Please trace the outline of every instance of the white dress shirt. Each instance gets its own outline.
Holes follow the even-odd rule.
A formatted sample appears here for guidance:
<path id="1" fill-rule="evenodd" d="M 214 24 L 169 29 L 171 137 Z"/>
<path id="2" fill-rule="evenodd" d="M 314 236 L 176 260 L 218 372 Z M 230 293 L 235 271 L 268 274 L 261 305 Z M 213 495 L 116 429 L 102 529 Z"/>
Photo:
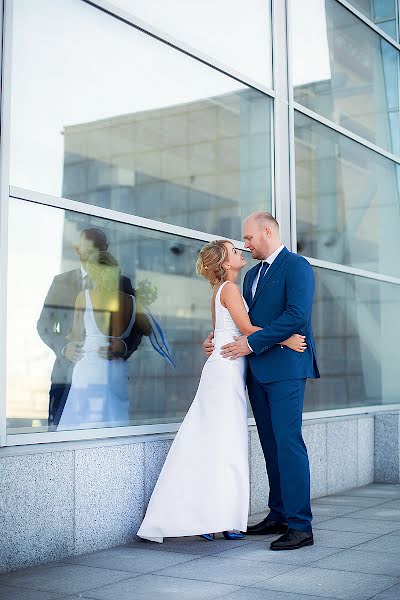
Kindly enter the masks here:
<path id="1" fill-rule="evenodd" d="M 267 273 L 271 266 L 273 262 L 277 257 L 284 247 L 282 243 L 274 252 L 265 259 L 263 260 L 258 272 L 258 273 L 253 282 L 252 287 L 252 295 L 253 299 L 257 288 L 257 287 L 259 280 L 262 267 L 266 261 L 269 265 L 264 275 Z M 252 352 L 252 348 L 247 340 L 247 345 Z"/>
<path id="2" fill-rule="evenodd" d="M 87 276 L 88 278 L 88 273 L 81 264 L 80 266 L 82 281 L 82 290 L 85 290 L 87 278 L 86 280 Z"/>
<path id="3" fill-rule="evenodd" d="M 284 246 L 285 245 L 281 244 L 278 249 L 265 259 L 263 260 L 258 272 L 258 273 L 253 282 L 252 287 L 252 297 L 254 297 L 257 287 L 262 267 L 266 261 L 269 265 L 264 275 L 267 273 L 271 265 L 276 258 L 284 247 Z"/>

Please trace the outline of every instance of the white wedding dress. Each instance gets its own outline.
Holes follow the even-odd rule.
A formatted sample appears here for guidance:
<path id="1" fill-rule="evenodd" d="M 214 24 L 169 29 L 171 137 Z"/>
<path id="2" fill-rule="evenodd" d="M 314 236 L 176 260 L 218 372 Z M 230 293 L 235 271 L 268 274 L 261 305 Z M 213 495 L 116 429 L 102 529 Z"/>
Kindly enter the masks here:
<path id="1" fill-rule="evenodd" d="M 75 364 L 72 376 L 72 382 L 57 429 L 64 429 L 84 427 L 124 426 L 129 422 L 128 379 L 128 363 L 122 358 L 110 360 L 105 359 L 99 356 L 98 351 L 100 347 L 107 346 L 112 336 L 107 336 L 102 333 L 97 326 L 89 290 L 85 290 L 85 297 L 86 307 L 84 313 L 84 322 L 86 333 L 83 349 L 84 354 L 81 360 Z M 129 336 L 135 321 L 135 300 L 132 295 L 132 314 L 129 325 L 124 333 L 117 338 L 123 339 Z"/>
<path id="2" fill-rule="evenodd" d="M 229 312 L 220 302 L 220 293 L 226 282 L 219 288 L 215 298 L 215 311 L 214 350 L 204 365 L 196 395 L 171 447 L 151 497 L 146 514 L 137 535 L 142 538 L 161 543 L 164 537 L 187 536 L 231 530 L 245 530 L 247 526 L 249 499 L 248 434 L 245 382 L 246 359 L 242 357 L 232 361 L 220 356 L 221 346 L 232 341 L 234 336 L 240 333 Z"/>

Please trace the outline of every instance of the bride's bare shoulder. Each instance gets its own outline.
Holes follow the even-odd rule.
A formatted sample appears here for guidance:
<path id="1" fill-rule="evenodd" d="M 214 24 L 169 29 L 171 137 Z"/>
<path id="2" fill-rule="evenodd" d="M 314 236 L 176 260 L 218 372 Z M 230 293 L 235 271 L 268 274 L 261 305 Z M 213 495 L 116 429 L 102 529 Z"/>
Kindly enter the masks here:
<path id="1" fill-rule="evenodd" d="M 221 291 L 220 298 L 222 305 L 226 307 L 226 302 L 231 302 L 237 299 L 241 298 L 241 293 L 238 285 L 234 282 L 228 281 L 226 285 L 224 285 Z"/>

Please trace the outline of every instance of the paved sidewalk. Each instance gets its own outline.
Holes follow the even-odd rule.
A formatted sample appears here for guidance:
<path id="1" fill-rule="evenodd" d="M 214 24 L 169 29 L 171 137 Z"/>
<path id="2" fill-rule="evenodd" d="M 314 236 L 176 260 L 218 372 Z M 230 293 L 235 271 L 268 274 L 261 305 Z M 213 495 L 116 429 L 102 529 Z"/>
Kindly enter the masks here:
<path id="1" fill-rule="evenodd" d="M 269 542 L 279 536 L 248 537 L 240 541 L 227 541 L 222 538 L 210 543 L 199 538 L 171 539 L 161 545 L 143 541 L 64 560 L 59 562 L 0 575 L 0 600 L 71 600 L 80 598 L 104 600 L 210 600 L 218 597 L 227 600 L 317 600 L 321 598 L 333 598 L 345 600 L 400 600 L 400 485 L 372 484 L 339 494 L 317 499 L 313 503 L 315 545 L 298 550 L 274 552 L 269 550 Z M 252 522 L 256 522 L 265 515 L 252 516 Z"/>

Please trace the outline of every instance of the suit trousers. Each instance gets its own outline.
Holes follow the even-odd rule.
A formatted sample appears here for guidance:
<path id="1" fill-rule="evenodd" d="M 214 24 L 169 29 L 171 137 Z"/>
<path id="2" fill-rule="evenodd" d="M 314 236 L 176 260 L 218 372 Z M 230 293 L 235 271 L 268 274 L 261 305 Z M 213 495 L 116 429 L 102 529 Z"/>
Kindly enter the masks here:
<path id="1" fill-rule="evenodd" d="M 312 517 L 310 498 L 310 472 L 308 454 L 302 435 L 302 414 L 306 379 L 291 379 L 267 383 L 260 383 L 249 370 L 247 382 L 250 400 L 257 428 L 266 463 L 270 489 L 268 505 L 270 509 L 267 519 L 287 523 L 289 527 L 308 532 L 312 531 L 311 523 Z"/>
<path id="2" fill-rule="evenodd" d="M 71 385 L 71 383 L 52 383 L 50 388 L 49 395 L 49 403 L 48 424 L 49 430 L 55 430 L 59 422 Z"/>

